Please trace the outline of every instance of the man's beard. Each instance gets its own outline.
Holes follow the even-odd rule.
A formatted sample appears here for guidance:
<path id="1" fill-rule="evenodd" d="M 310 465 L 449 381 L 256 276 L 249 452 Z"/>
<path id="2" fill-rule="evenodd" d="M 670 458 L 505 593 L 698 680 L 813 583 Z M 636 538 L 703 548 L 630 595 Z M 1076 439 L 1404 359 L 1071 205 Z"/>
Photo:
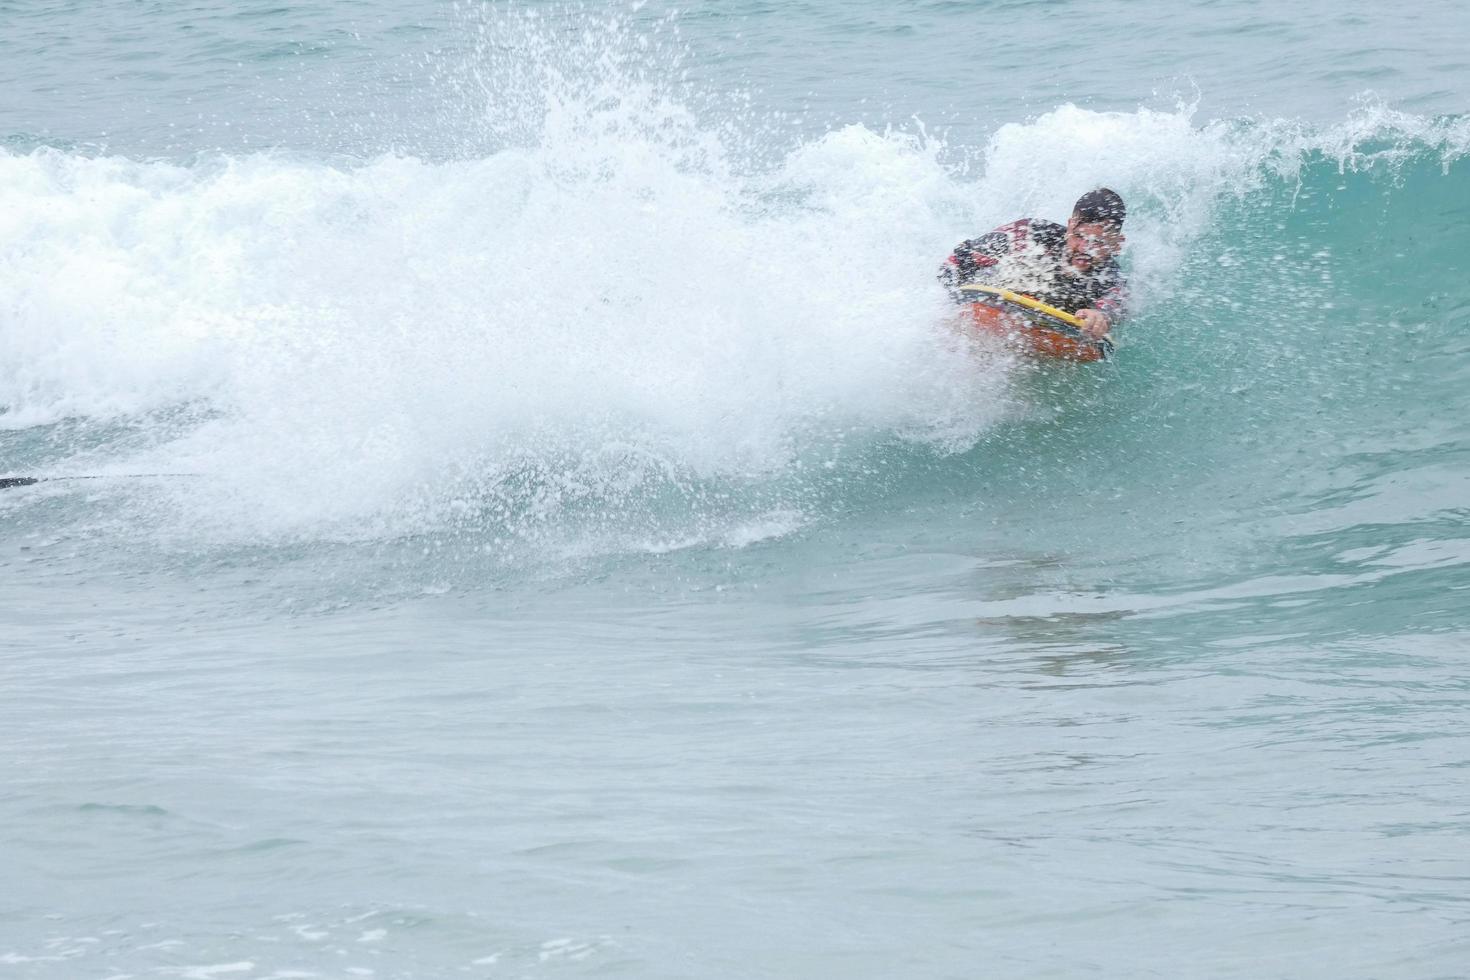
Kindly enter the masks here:
<path id="1" fill-rule="evenodd" d="M 1063 267 L 1070 274 L 1089 274 L 1095 270 L 1097 263 L 1090 255 L 1078 252 L 1068 251 L 1064 253 Z"/>

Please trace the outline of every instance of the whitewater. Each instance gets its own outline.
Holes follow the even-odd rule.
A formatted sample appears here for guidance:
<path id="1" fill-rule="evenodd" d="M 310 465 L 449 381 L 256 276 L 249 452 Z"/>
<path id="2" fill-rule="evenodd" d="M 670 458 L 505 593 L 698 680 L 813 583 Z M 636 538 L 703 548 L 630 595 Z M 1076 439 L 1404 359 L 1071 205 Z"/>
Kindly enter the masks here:
<path id="1" fill-rule="evenodd" d="M 1357 5 L 995 3 L 414 3 L 83 6 L 0 1 L 0 474 L 41 481 L 0 491 L 0 706 L 9 748 L 0 764 L 0 972 L 19 977 L 863 976 L 1459 977 L 1470 962 L 1470 682 L 1470 105 L 1470 17 L 1448 2 L 1399 13 Z M 1062 220 L 1079 193 L 1104 184 L 1129 202 L 1125 263 L 1137 307 L 1105 364 L 1038 363 L 958 331 L 935 270 L 956 242 L 1023 215 Z"/>

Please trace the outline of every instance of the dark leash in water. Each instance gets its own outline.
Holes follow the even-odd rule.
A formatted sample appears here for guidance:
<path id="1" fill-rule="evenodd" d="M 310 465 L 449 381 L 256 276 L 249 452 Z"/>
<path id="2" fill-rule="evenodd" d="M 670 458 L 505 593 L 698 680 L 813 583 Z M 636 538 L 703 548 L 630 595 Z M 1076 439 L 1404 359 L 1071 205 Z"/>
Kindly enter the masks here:
<path id="1" fill-rule="evenodd" d="M 80 480 L 131 479 L 162 478 L 195 477 L 200 474 L 180 473 L 159 473 L 157 474 L 101 474 L 54 476 L 26 476 L 0 477 L 0 490 L 32 486 L 45 482 Z"/>

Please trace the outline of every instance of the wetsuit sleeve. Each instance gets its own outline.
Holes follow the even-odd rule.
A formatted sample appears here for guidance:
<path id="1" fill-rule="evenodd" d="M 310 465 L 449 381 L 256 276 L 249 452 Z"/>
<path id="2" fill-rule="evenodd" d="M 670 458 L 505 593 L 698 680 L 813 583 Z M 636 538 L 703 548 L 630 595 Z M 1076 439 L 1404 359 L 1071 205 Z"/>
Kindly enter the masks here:
<path id="1" fill-rule="evenodd" d="M 1105 314 L 1109 319 L 1111 326 L 1116 326 L 1126 319 L 1129 313 L 1130 303 L 1130 297 L 1126 281 L 1119 280 L 1117 284 L 1108 289 L 1091 306 Z"/>
<path id="2" fill-rule="evenodd" d="M 946 287 L 952 288 L 970 283 L 982 275 L 985 270 L 995 265 L 999 258 L 1009 253 L 1011 246 L 1011 236 L 1001 230 L 996 230 L 976 238 L 967 240 L 959 244 L 941 267 L 938 277 Z"/>

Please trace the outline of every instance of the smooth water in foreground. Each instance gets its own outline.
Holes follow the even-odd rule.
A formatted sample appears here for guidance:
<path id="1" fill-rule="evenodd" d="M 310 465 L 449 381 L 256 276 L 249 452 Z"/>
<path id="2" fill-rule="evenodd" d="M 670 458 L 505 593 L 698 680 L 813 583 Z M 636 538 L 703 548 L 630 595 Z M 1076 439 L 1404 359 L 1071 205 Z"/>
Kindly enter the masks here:
<path id="1" fill-rule="evenodd" d="M 845 977 L 1461 977 L 1470 971 L 1470 247 L 1470 23 L 1457 5 L 1425 3 L 1411 14 L 1337 6 L 973 3 L 487 4 L 107 5 L 1 2 L 0 225 L 0 474 L 53 478 L 0 493 L 0 975 L 24 978 Z M 1140 304 L 1109 364 L 1031 364 L 955 335 L 932 272 L 955 241 L 1022 214 L 1061 218 L 1079 192 L 1106 182 L 1130 202 L 1128 265 Z M 1030 53 L 1069 35 L 1097 41 L 1043 62 Z"/>

